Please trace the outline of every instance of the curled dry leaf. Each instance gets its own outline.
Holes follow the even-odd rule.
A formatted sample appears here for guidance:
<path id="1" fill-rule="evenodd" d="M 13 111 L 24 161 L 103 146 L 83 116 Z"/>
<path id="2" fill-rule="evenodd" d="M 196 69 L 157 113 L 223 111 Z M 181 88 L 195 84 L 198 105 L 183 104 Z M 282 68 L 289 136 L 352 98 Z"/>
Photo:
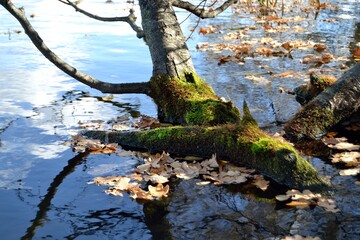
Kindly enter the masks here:
<path id="1" fill-rule="evenodd" d="M 149 192 L 145 191 L 142 189 L 138 187 L 137 188 L 133 188 L 131 192 L 130 198 L 135 199 L 152 200 L 154 199 L 152 195 Z"/>
<path id="2" fill-rule="evenodd" d="M 257 175 L 259 176 L 256 176 L 254 180 L 253 181 L 253 182 L 255 186 L 263 191 L 264 191 L 268 188 L 269 184 L 269 181 L 265 180 L 261 175 Z"/>
<path id="3" fill-rule="evenodd" d="M 334 145 L 330 144 L 329 143 L 328 147 L 340 150 L 346 150 L 351 151 L 358 150 L 360 149 L 360 145 L 356 145 L 351 143 L 345 142 L 340 142 Z"/>
<path id="4" fill-rule="evenodd" d="M 169 193 L 169 185 L 163 186 L 163 184 L 159 183 L 158 183 L 156 187 L 150 185 L 148 186 L 149 192 L 153 197 L 158 198 L 167 197 L 168 191 Z"/>
<path id="5" fill-rule="evenodd" d="M 333 155 L 332 158 L 332 163 L 339 163 L 339 162 L 343 163 L 347 166 L 350 167 L 355 166 L 359 166 L 360 164 L 360 152 L 341 152 L 343 153 L 338 153 Z"/>
<path id="6" fill-rule="evenodd" d="M 205 160 L 200 163 L 201 166 L 206 168 L 209 169 L 218 168 L 219 166 L 218 162 L 217 164 L 216 156 L 214 153 L 211 158 L 207 160 Z"/>
<path id="7" fill-rule="evenodd" d="M 165 183 L 169 181 L 168 178 L 157 174 L 153 174 L 149 176 L 144 176 L 144 180 L 147 181 L 151 181 L 153 183 Z"/>

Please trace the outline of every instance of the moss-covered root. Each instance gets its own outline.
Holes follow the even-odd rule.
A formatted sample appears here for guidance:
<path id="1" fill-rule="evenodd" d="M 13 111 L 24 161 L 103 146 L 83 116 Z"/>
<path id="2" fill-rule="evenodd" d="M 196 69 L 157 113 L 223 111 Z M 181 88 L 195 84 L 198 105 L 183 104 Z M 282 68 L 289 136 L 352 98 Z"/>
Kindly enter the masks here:
<path id="1" fill-rule="evenodd" d="M 152 151 L 166 151 L 172 153 L 184 155 L 192 155 L 208 157 L 215 153 L 220 158 L 244 165 L 253 168 L 277 181 L 278 183 L 286 185 L 291 188 L 303 189 L 305 188 L 314 189 L 326 186 L 325 182 L 319 177 L 317 172 L 309 162 L 304 159 L 288 144 L 272 139 L 266 135 L 256 126 L 251 126 L 241 127 L 233 125 L 224 125 L 215 127 L 183 127 L 179 126 L 138 132 L 111 132 L 107 133 L 99 131 L 89 131 L 84 134 L 89 137 L 102 139 L 103 140 L 107 138 L 109 142 L 115 142 L 121 145 L 136 148 L 146 149 Z"/>
<path id="2" fill-rule="evenodd" d="M 239 122 L 240 118 L 239 110 L 233 105 L 231 101 L 222 101 L 214 92 L 211 87 L 207 84 L 194 73 L 189 72 L 184 74 L 182 78 L 170 78 L 166 76 L 159 75 L 154 77 L 150 80 L 151 91 L 151 95 L 158 107 L 158 116 L 161 121 L 175 124 L 192 125 L 212 125 Z"/>

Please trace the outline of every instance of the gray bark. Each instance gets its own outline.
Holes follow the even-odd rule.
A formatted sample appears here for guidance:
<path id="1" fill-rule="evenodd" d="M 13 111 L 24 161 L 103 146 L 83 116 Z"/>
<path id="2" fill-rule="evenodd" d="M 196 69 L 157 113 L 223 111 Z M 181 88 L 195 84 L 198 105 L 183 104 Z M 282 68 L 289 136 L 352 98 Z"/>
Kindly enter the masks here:
<path id="1" fill-rule="evenodd" d="M 143 30 L 145 35 L 145 39 L 149 47 L 153 65 L 153 76 L 160 75 L 167 75 L 171 77 L 179 77 L 184 75 L 184 71 L 191 72 L 195 71 L 189 51 L 185 41 L 185 38 L 183 34 L 173 8 L 170 1 L 160 0 L 139 0 L 140 10 L 141 8 Z"/>

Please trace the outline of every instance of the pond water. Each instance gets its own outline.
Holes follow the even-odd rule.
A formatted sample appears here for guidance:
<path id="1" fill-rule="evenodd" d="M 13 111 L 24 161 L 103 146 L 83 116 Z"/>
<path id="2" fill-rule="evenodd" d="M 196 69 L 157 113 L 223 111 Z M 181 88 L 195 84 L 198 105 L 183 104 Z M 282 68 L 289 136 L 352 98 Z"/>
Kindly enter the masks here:
<path id="1" fill-rule="evenodd" d="M 241 239 L 277 239 L 296 234 L 324 239 L 357 239 L 360 234 L 360 187 L 355 185 L 355 177 L 337 175 L 339 170 L 319 159 L 312 159 L 315 166 L 322 174 L 330 176 L 334 185 L 332 197 L 340 211 L 336 214 L 319 207 L 309 208 L 286 208 L 277 206 L 270 198 L 284 190 L 274 185 L 265 193 L 246 186 L 199 186 L 194 183 L 200 180 L 173 182 L 175 187 L 171 196 L 166 200 L 140 204 L 127 197 L 114 197 L 104 194 L 101 187 L 86 184 L 95 177 L 131 173 L 142 160 L 134 157 L 120 157 L 113 155 L 90 155 L 74 153 L 68 143 L 72 134 L 80 128 L 78 123 L 94 120 L 109 120 L 125 114 L 135 118 L 142 114 L 156 117 L 156 107 L 150 98 L 142 95 L 128 94 L 115 96 L 111 101 L 101 101 L 103 94 L 79 83 L 64 74 L 45 59 L 35 48 L 24 33 L 15 33 L 22 28 L 4 9 L 0 8 L 0 199 L 0 227 L 1 239 Z M 142 40 L 138 40 L 129 27 L 121 23 L 103 23 L 83 17 L 71 9 L 55 0 L 39 1 L 13 1 L 18 6 L 24 6 L 27 16 L 34 15 L 31 21 L 49 47 L 65 60 L 85 72 L 105 81 L 116 82 L 128 82 L 147 81 L 151 75 L 152 67 L 148 49 Z M 277 74 L 292 68 L 296 71 L 306 71 L 310 67 L 293 63 L 285 58 L 260 58 L 247 59 L 244 65 L 229 63 L 218 67 L 215 53 L 197 51 L 195 47 L 198 42 L 219 41 L 219 35 L 194 36 L 188 41 L 198 73 L 210 83 L 218 94 L 232 100 L 239 107 L 246 98 L 255 117 L 264 128 L 270 126 L 272 131 L 279 130 L 275 123 L 284 122 L 300 108 L 292 96 L 278 94 L 279 86 L 292 88 L 305 80 L 281 78 L 259 82 L 244 77 L 246 73 L 259 72 L 259 65 L 269 65 Z M 340 11 L 323 10 L 317 19 L 339 18 L 339 22 L 334 26 L 322 21 L 309 22 L 310 30 L 302 38 L 316 41 L 325 40 L 334 54 L 349 56 L 348 46 L 359 42 L 360 5 L 358 1 L 339 1 Z M 123 15 L 126 4 L 119 1 L 107 5 L 105 1 L 87 0 L 83 6 L 102 15 Z M 202 26 L 220 24 L 233 28 L 255 24 L 250 20 L 228 12 L 216 20 L 201 21 Z M 182 25 L 186 32 L 197 22 L 196 18 L 190 18 Z M 283 34 L 281 39 L 291 39 L 293 35 Z M 345 58 L 344 63 L 350 66 L 354 63 Z M 180 13 L 182 19 L 186 17 L 185 13 Z M 335 75 L 341 75 L 340 69 Z"/>

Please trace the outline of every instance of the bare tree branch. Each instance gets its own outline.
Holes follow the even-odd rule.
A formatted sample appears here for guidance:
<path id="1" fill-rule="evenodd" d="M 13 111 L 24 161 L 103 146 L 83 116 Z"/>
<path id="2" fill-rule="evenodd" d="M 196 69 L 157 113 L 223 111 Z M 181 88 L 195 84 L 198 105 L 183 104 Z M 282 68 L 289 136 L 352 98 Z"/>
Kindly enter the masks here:
<path id="1" fill-rule="evenodd" d="M 139 93 L 150 94 L 150 87 L 148 82 L 136 83 L 129 83 L 115 84 L 111 83 L 103 82 L 97 79 L 78 70 L 65 62 L 47 47 L 39 35 L 32 26 L 26 17 L 22 8 L 18 8 L 12 4 L 11 0 L 0 0 L 0 4 L 16 18 L 22 26 L 29 37 L 33 43 L 44 56 L 51 62 L 64 72 L 80 82 L 98 90 L 104 93 Z"/>
<path id="2" fill-rule="evenodd" d="M 138 39 L 139 38 L 143 38 L 144 36 L 143 30 L 136 23 L 136 17 L 133 9 L 130 9 L 130 13 L 128 16 L 124 17 L 102 17 L 91 13 L 80 8 L 74 3 L 69 0 L 57 0 L 59 1 L 74 8 L 76 11 L 81 13 L 91 18 L 101 21 L 107 22 L 111 22 L 120 21 L 128 23 L 131 27 L 137 34 Z"/>
<path id="3" fill-rule="evenodd" d="M 189 2 L 180 0 L 172 0 L 172 5 L 176 7 L 181 8 L 190 12 L 199 17 L 203 19 L 206 18 L 213 18 L 224 11 L 230 6 L 238 2 L 238 0 L 229 0 L 225 1 L 222 5 L 215 9 L 210 11 L 208 10 L 202 9 L 195 5 Z"/>

